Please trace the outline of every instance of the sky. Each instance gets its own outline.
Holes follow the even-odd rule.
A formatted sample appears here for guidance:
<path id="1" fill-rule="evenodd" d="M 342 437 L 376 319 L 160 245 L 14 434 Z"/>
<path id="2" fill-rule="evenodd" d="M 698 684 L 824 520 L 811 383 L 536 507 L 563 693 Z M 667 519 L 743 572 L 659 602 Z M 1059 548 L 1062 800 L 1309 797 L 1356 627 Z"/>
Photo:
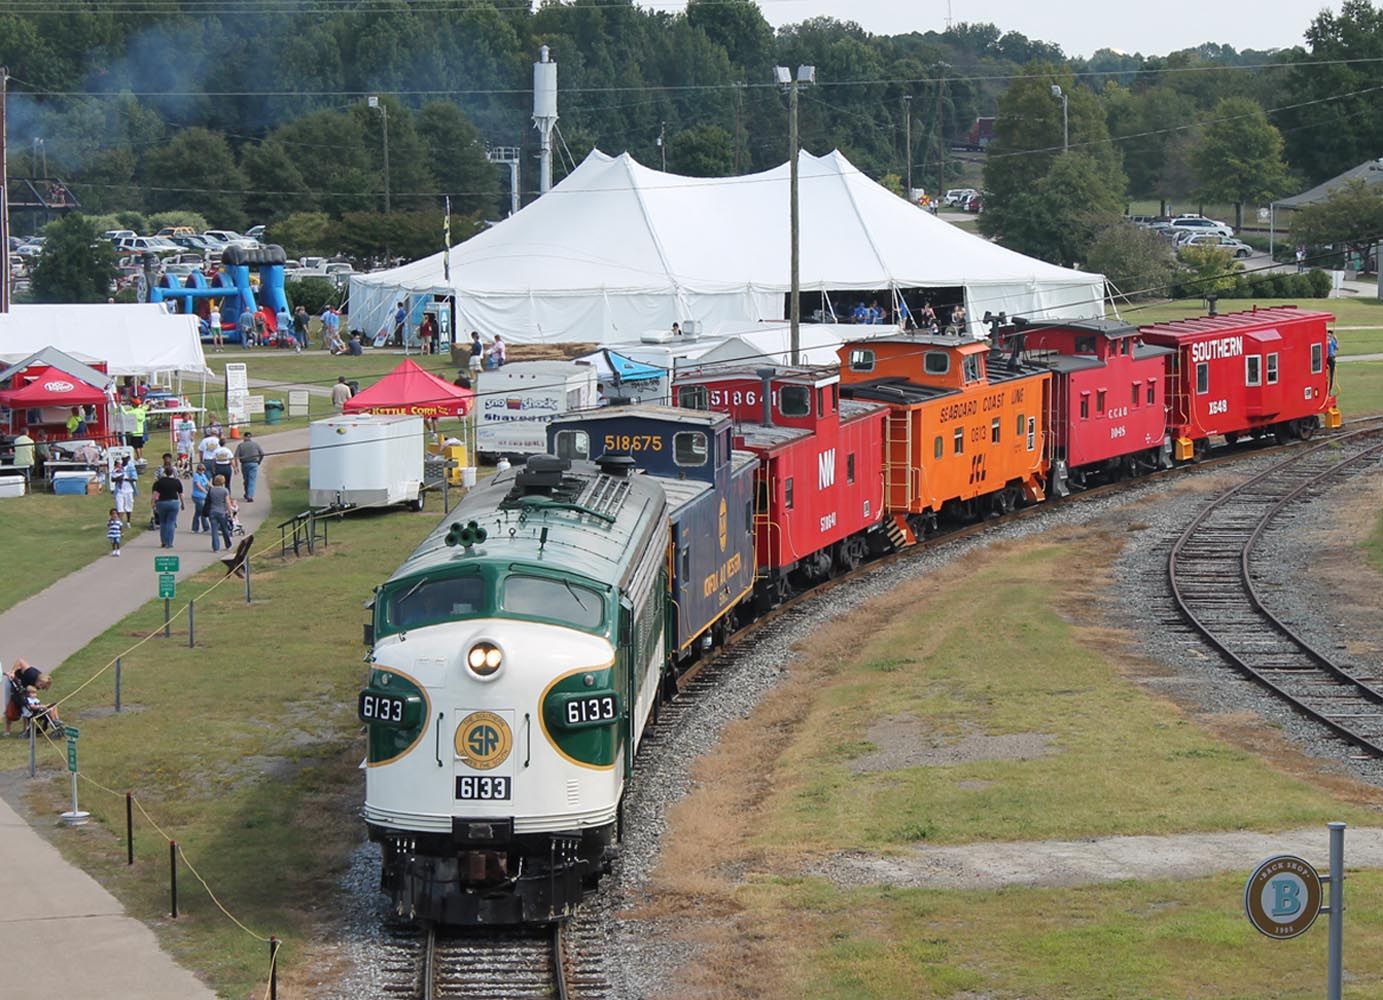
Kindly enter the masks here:
<path id="1" fill-rule="evenodd" d="M 1156 56 L 1210 41 L 1243 49 L 1285 48 L 1302 43 L 1305 30 L 1318 11 L 1328 6 L 1338 12 L 1341 0 L 1253 0 L 1249 3 L 1218 3 L 1202 0 L 993 0 L 949 0 L 952 22 L 991 22 L 1004 31 L 1017 31 L 1029 37 L 1059 44 L 1068 56 L 1088 56 L 1101 47 Z M 767 19 L 776 27 L 823 15 L 856 22 L 874 34 L 898 34 L 912 31 L 945 30 L 948 0 L 756 0 Z"/>

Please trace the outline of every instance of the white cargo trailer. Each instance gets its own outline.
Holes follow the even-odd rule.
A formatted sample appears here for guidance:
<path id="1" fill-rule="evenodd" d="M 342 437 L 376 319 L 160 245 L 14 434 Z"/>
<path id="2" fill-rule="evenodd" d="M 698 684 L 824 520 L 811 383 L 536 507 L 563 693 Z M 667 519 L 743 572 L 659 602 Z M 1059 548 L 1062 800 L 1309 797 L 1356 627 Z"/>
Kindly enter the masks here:
<path id="1" fill-rule="evenodd" d="M 335 416 L 313 422 L 310 427 L 309 500 L 312 507 L 407 504 L 421 510 L 424 472 L 424 430 L 422 417 L 403 415 L 358 414 Z"/>
<path id="2" fill-rule="evenodd" d="M 476 387 L 479 404 L 477 422 L 477 452 L 488 457 L 542 454 L 546 452 L 546 425 L 556 416 L 574 410 L 592 408 L 598 405 L 596 371 L 591 365 L 555 361 L 513 362 L 495 370 L 484 370 Z"/>

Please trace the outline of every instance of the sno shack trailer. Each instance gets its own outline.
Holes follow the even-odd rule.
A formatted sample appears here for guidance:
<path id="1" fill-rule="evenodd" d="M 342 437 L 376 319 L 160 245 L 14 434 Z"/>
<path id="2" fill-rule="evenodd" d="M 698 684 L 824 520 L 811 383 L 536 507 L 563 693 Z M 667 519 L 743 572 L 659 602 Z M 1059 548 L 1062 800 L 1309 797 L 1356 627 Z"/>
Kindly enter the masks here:
<path id="1" fill-rule="evenodd" d="M 545 453 L 547 449 L 547 424 L 555 417 L 574 410 L 593 408 L 598 404 L 596 371 L 592 366 L 570 362 L 536 361 L 510 363 L 498 369 L 483 372 L 476 387 L 478 401 L 476 439 L 478 455 L 489 460 L 502 456 L 516 457 Z"/>

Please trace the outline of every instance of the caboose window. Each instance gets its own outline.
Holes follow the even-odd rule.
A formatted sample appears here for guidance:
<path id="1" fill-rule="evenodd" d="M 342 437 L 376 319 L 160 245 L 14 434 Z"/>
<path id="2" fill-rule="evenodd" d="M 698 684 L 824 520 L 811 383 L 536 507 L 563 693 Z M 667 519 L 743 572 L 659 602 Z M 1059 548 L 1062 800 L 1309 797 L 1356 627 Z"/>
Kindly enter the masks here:
<path id="1" fill-rule="evenodd" d="M 954 432 L 953 449 L 955 454 L 963 454 L 964 450 L 964 427 L 957 427 Z"/>
<path id="2" fill-rule="evenodd" d="M 517 615 L 556 620 L 582 628 L 597 628 L 603 623 L 604 603 L 598 592 L 565 579 L 553 579 L 515 574 L 508 577 L 503 584 L 502 603 L 505 611 Z"/>
<path id="3" fill-rule="evenodd" d="M 824 417 L 826 413 L 825 404 L 825 393 L 824 388 L 817 387 L 817 417 Z"/>
<path id="4" fill-rule="evenodd" d="M 1202 362 L 1196 365 L 1196 391 L 1198 395 L 1208 394 L 1209 390 L 1209 386 L 1208 363 Z"/>
<path id="5" fill-rule="evenodd" d="M 795 477 L 790 477 L 785 480 L 784 501 L 785 509 L 793 509 L 794 505 L 794 487 Z"/>
<path id="6" fill-rule="evenodd" d="M 943 351 L 929 351 L 924 354 L 924 370 L 927 374 L 934 375 L 948 374 L 950 367 L 950 355 Z"/>
<path id="7" fill-rule="evenodd" d="M 1021 437 L 1025 431 L 1025 419 L 1023 414 L 1019 413 L 1017 416 L 1016 436 Z"/>
<path id="8" fill-rule="evenodd" d="M 555 437 L 555 449 L 558 457 L 573 459 L 589 459 L 589 437 L 587 432 L 579 430 L 558 431 Z"/>
<path id="9" fill-rule="evenodd" d="M 999 418 L 994 418 L 991 423 L 991 442 L 996 444 L 1000 442 L 1000 422 Z"/>
<path id="10" fill-rule="evenodd" d="M 1080 419 L 1088 419 L 1089 415 L 1089 411 L 1090 401 L 1088 392 L 1082 394 L 1080 400 Z"/>
<path id="11" fill-rule="evenodd" d="M 1246 370 L 1245 381 L 1247 386 L 1261 386 L 1262 382 L 1262 372 L 1261 368 L 1262 360 L 1260 355 L 1249 355 L 1245 357 Z"/>
<path id="12" fill-rule="evenodd" d="M 1146 387 L 1146 402 L 1151 405 L 1155 402 L 1155 380 L 1148 380 Z"/>
<path id="13" fill-rule="evenodd" d="M 1311 344 L 1311 370 L 1312 374 L 1320 374 L 1322 371 L 1322 344 Z"/>
<path id="14" fill-rule="evenodd" d="M 1106 408 L 1106 390 L 1101 389 L 1097 391 L 1096 402 L 1096 413 L 1104 413 Z"/>
<path id="15" fill-rule="evenodd" d="M 804 386 L 796 385 L 784 385 L 779 390 L 779 412 L 786 417 L 804 417 L 810 415 L 810 389 Z"/>
<path id="16" fill-rule="evenodd" d="M 875 367 L 875 352 L 867 349 L 853 349 L 850 354 L 849 363 L 851 370 L 857 372 L 866 372 L 873 371 Z"/>
<path id="17" fill-rule="evenodd" d="M 1137 408 L 1140 403 L 1140 387 L 1137 383 L 1133 383 L 1131 387 L 1131 406 Z"/>
<path id="18" fill-rule="evenodd" d="M 1269 353 L 1267 356 L 1267 384 L 1272 385 L 1278 382 L 1278 353 Z"/>
<path id="19" fill-rule="evenodd" d="M 938 459 L 942 458 L 944 451 L 944 444 L 943 437 L 939 435 L 935 437 L 934 444 L 934 457 Z"/>
<path id="20" fill-rule="evenodd" d="M 706 435 L 701 432 L 681 432 L 674 435 L 674 462 L 680 466 L 697 467 L 706 465 L 708 452 Z"/>
<path id="21" fill-rule="evenodd" d="M 855 461 L 856 457 L 854 453 L 847 454 L 847 483 L 855 483 Z"/>
<path id="22" fill-rule="evenodd" d="M 1094 354 L 1096 342 L 1095 337 L 1091 336 L 1078 336 L 1075 340 L 1075 354 Z"/>
<path id="23" fill-rule="evenodd" d="M 963 363 L 964 376 L 966 382 L 977 381 L 981 378 L 980 365 L 980 359 L 979 355 L 970 355 L 965 357 Z"/>
<path id="24" fill-rule="evenodd" d="M 689 385 L 679 388 L 679 406 L 691 410 L 709 410 L 708 389 L 701 385 Z"/>

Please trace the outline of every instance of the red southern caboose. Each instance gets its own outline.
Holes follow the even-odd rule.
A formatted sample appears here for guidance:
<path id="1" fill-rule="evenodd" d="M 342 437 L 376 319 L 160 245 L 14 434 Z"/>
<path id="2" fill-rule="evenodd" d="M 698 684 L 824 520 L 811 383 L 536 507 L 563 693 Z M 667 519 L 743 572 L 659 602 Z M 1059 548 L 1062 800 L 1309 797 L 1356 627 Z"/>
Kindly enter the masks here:
<path id="1" fill-rule="evenodd" d="M 1279 440 L 1310 437 L 1323 417 L 1326 427 L 1339 427 L 1341 420 L 1329 375 L 1327 353 L 1328 324 L 1334 321 L 1332 314 L 1284 306 L 1156 324 L 1139 329 L 1144 341 L 1174 349 L 1167 376 L 1169 429 L 1175 459 L 1187 460 L 1204 451 L 1213 436 L 1222 435 L 1230 444 L 1244 437 L 1276 436 Z"/>
<path id="2" fill-rule="evenodd" d="M 1070 486 L 1084 487 L 1093 479 L 1108 479 L 1171 466 L 1167 431 L 1165 375 L 1171 348 L 1143 344 L 1136 327 L 1119 321 L 1093 320 L 1023 324 L 1001 334 L 998 342 L 1006 349 L 1021 351 L 1024 360 L 1054 372 L 1047 414 L 1050 493 L 1066 496 Z"/>
<path id="3" fill-rule="evenodd" d="M 674 389 L 679 406 L 728 413 L 735 422 L 735 446 L 760 456 L 755 517 L 759 595 L 770 605 L 784 598 L 795 584 L 808 584 L 828 577 L 835 570 L 850 570 L 871 552 L 882 551 L 891 544 L 881 528 L 884 513 L 882 457 L 886 409 L 878 405 L 839 399 L 839 376 L 833 369 L 740 369 L 680 374 Z"/>

